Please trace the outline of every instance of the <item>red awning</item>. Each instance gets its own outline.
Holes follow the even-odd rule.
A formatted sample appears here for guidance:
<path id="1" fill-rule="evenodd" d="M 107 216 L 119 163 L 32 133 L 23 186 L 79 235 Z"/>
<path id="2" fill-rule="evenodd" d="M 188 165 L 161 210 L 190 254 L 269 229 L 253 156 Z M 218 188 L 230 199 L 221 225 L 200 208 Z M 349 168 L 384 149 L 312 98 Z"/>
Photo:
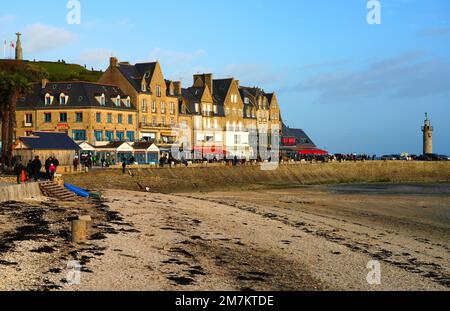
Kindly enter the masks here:
<path id="1" fill-rule="evenodd" d="M 227 155 L 230 153 L 221 147 L 211 146 L 205 146 L 203 147 L 199 146 L 195 146 L 194 149 L 195 152 L 199 152 L 205 155 L 209 155 L 207 154 L 214 155 Z"/>
<path id="2" fill-rule="evenodd" d="M 303 150 L 298 150 L 298 153 L 302 155 L 325 155 L 329 154 L 328 152 L 323 150 L 317 149 L 301 149 Z"/>

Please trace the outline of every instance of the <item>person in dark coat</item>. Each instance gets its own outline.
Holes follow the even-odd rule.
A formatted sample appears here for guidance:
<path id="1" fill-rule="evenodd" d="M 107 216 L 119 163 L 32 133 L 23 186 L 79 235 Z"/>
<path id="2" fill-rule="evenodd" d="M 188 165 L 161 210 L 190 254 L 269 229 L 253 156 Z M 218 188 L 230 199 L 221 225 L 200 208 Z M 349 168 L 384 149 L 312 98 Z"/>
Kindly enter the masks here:
<path id="1" fill-rule="evenodd" d="M 34 179 L 36 182 L 39 181 L 40 173 L 42 166 L 42 164 L 40 160 L 39 156 L 36 156 L 32 162 L 32 172 Z"/>
<path id="2" fill-rule="evenodd" d="M 125 160 L 123 160 L 122 165 L 122 173 L 125 174 L 126 172 L 127 161 Z"/>
<path id="3" fill-rule="evenodd" d="M 45 164 L 46 178 L 48 181 L 50 178 L 50 167 L 53 161 L 53 159 L 54 158 L 50 157 L 45 161 Z"/>
<path id="4" fill-rule="evenodd" d="M 21 184 L 21 177 L 23 172 L 26 168 L 25 167 L 22 163 L 21 161 L 17 161 L 14 167 L 14 173 L 16 174 L 17 178 L 17 183 L 20 184 Z"/>
<path id="5" fill-rule="evenodd" d="M 32 160 L 30 160 L 27 165 L 26 168 L 26 174 L 28 179 L 31 179 L 33 176 L 33 165 Z"/>

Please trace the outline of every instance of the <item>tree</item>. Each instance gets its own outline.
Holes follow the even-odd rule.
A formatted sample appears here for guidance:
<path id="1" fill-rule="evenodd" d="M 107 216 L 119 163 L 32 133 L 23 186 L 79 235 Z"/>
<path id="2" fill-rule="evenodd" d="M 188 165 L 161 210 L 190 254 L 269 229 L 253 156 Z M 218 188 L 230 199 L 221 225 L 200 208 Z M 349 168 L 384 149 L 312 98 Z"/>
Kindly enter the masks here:
<path id="1" fill-rule="evenodd" d="M 45 70 L 23 61 L 4 61 L 0 63 L 0 108 L 2 119 L 2 163 L 6 164 L 6 166 L 11 166 L 12 162 L 12 158 L 13 146 L 15 138 L 16 116 L 16 109 L 17 101 L 30 90 L 32 83 L 37 82 L 49 75 Z"/>

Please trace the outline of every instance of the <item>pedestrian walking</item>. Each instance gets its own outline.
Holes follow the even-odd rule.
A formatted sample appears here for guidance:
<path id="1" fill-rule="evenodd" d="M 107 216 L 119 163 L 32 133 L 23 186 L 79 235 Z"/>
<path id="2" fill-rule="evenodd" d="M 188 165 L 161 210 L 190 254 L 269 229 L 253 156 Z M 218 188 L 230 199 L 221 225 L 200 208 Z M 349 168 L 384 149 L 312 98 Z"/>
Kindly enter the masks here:
<path id="1" fill-rule="evenodd" d="M 35 156 L 34 160 L 32 162 L 32 175 L 36 183 L 37 182 L 38 182 L 40 178 L 40 172 L 42 168 L 42 163 L 40 160 L 39 156 Z"/>
<path id="2" fill-rule="evenodd" d="M 17 183 L 20 184 L 21 184 L 22 179 L 22 175 L 24 174 L 26 168 L 24 166 L 20 160 L 15 164 L 14 168 L 14 172 L 16 175 L 17 179 Z"/>
<path id="3" fill-rule="evenodd" d="M 53 163 L 51 163 L 49 170 L 50 176 L 50 180 L 53 181 L 56 173 L 57 168 L 55 164 Z"/>
<path id="4" fill-rule="evenodd" d="M 126 172 L 126 168 L 127 164 L 126 160 L 123 160 L 122 165 L 122 173 L 125 174 Z"/>
<path id="5" fill-rule="evenodd" d="M 74 171 L 76 172 L 78 171 L 78 167 L 80 164 L 80 162 L 78 156 L 75 156 L 73 162 Z"/>

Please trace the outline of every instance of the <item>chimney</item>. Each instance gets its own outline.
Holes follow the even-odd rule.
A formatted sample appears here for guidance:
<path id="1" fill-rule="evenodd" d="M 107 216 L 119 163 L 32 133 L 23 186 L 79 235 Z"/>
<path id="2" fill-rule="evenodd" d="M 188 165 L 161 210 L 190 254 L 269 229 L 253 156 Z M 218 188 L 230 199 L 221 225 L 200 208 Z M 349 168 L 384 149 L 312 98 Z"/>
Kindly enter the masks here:
<path id="1" fill-rule="evenodd" d="M 193 86 L 196 87 L 208 87 L 211 93 L 213 92 L 213 75 L 211 74 L 195 74 L 193 77 L 194 82 Z"/>
<path id="2" fill-rule="evenodd" d="M 181 93 L 182 86 L 181 81 L 174 81 L 173 83 L 176 96 L 177 95 L 181 95 L 182 91 Z"/>
<path id="3" fill-rule="evenodd" d="M 41 82 L 41 88 L 44 89 L 45 89 L 48 82 L 49 82 L 48 79 L 42 79 Z"/>
<path id="4" fill-rule="evenodd" d="M 113 67 L 117 67 L 118 65 L 118 59 L 115 57 L 111 57 L 110 60 L 110 66 Z"/>
<path id="5" fill-rule="evenodd" d="M 209 89 L 212 95 L 213 92 L 213 75 L 211 74 L 204 74 L 204 82 L 206 86 L 208 86 Z"/>

